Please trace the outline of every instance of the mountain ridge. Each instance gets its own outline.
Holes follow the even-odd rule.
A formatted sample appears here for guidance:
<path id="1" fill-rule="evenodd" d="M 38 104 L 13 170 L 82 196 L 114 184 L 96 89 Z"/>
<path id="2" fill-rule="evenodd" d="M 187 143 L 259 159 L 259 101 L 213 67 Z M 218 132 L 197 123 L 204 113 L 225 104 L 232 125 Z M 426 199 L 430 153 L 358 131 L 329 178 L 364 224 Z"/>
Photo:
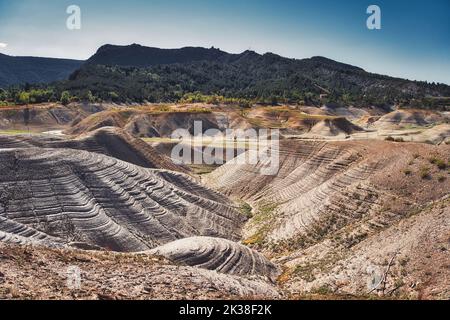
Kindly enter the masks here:
<path id="1" fill-rule="evenodd" d="M 368 72 L 359 67 L 337 61 L 321 56 L 302 59 L 286 58 L 270 52 L 262 54 L 249 50 L 238 54 L 225 52 L 217 48 L 185 47 L 178 49 L 164 49 L 133 44 L 129 45 L 117 45 L 107 44 L 102 46 L 86 62 L 67 60 L 58 61 L 61 66 L 52 67 L 47 73 L 27 71 L 27 63 L 22 69 L 33 82 L 51 82 L 44 93 L 52 98 L 34 99 L 43 102 L 48 100 L 57 101 L 66 90 L 74 101 L 108 101 L 120 103 L 145 102 L 176 102 L 188 100 L 192 102 L 206 102 L 198 99 L 198 94 L 206 96 L 215 96 L 221 99 L 238 99 L 248 105 L 255 102 L 272 104 L 283 103 L 296 103 L 314 105 L 336 103 L 343 105 L 365 106 L 363 105 L 420 107 L 447 110 L 450 93 L 450 85 L 415 81 Z M 4 101 L 20 102 L 20 97 L 8 95 Z M 2 71 L 0 65 L 0 86 L 1 88 Z M 436 97 L 443 100 L 432 100 Z M 34 79 L 43 75 L 41 79 Z"/>
<path id="2" fill-rule="evenodd" d="M 43 83 L 66 79 L 70 74 L 81 66 L 83 62 L 82 60 L 65 59 L 28 56 L 11 56 L 0 53 L 0 88 L 12 85 L 30 83 Z"/>
<path id="3" fill-rule="evenodd" d="M 70 76 L 69 81 L 61 85 L 62 90 L 73 91 L 78 95 L 82 90 L 91 91 L 93 95 L 105 101 L 112 98 L 108 96 L 113 92 L 119 96 L 118 102 L 136 101 L 165 102 L 172 102 L 181 100 L 185 94 L 196 92 L 206 95 L 217 95 L 225 97 L 269 102 L 273 101 L 296 102 L 319 104 L 324 102 L 353 103 L 387 105 L 392 105 L 430 97 L 450 97 L 450 89 L 448 85 L 409 80 L 367 72 L 361 68 L 320 56 L 303 59 L 286 58 L 270 52 L 261 54 L 248 50 L 238 54 L 228 53 L 215 48 L 187 47 L 176 49 L 161 49 L 134 44 L 126 46 L 104 45 L 78 70 Z M 322 101 L 322 95 L 329 95 L 328 101 Z"/>
<path id="4" fill-rule="evenodd" d="M 154 47 L 148 47 L 137 44 L 126 45 L 122 46 L 118 45 L 105 44 L 98 49 L 96 53 L 87 60 L 85 64 L 91 64 L 114 65 L 123 66 L 146 67 L 158 64 L 185 63 L 187 62 L 207 60 L 214 60 L 222 56 L 230 54 L 213 47 L 209 49 L 201 47 L 193 47 L 189 46 L 176 49 L 166 49 Z"/>
<path id="5" fill-rule="evenodd" d="M 208 48 L 197 46 L 187 46 L 179 48 L 160 48 L 143 46 L 135 43 L 130 45 L 120 45 L 106 44 L 101 46 L 90 58 L 86 60 L 86 64 L 116 65 L 121 66 L 145 67 L 160 64 L 182 63 L 207 60 L 223 60 L 230 62 L 245 57 L 249 58 L 262 57 L 268 59 L 287 59 L 293 61 L 312 61 L 318 63 L 332 64 L 344 68 L 348 68 L 361 71 L 366 70 L 350 64 L 344 63 L 322 56 L 313 56 L 309 58 L 290 58 L 271 52 L 266 52 L 262 54 L 252 50 L 246 50 L 240 53 L 230 53 L 214 47 Z M 166 61 L 151 61 L 152 58 L 159 58 L 162 54 L 166 55 Z M 197 54 L 197 56 L 190 59 L 182 54 Z M 147 60 L 146 62 L 136 62 L 136 58 L 143 58 Z M 132 63 L 124 63 L 122 59 L 125 57 Z M 178 60 L 174 59 L 177 55 L 185 59 Z M 121 53 L 115 57 L 110 55 Z M 112 58 L 116 58 L 115 60 L 111 61 Z"/>

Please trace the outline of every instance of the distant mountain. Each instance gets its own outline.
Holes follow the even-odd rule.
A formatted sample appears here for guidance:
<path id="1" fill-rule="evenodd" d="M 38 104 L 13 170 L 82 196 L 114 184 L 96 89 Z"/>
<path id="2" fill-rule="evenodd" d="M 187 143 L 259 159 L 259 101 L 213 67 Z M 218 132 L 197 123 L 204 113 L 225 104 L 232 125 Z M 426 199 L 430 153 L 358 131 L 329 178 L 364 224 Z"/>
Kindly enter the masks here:
<path id="1" fill-rule="evenodd" d="M 47 96 L 60 97 L 63 91 L 69 91 L 70 95 L 81 100 L 88 99 L 119 102 L 175 102 L 192 93 L 204 95 L 245 100 L 244 103 L 253 102 L 275 103 L 280 102 L 315 104 L 334 103 L 349 105 L 402 105 L 447 108 L 450 95 L 450 85 L 413 81 L 370 73 L 358 67 L 342 63 L 323 57 L 314 57 L 307 59 L 290 59 L 272 53 L 260 54 L 249 50 L 239 54 L 231 54 L 215 48 L 187 47 L 179 49 L 165 49 L 146 47 L 136 44 L 121 46 L 107 44 L 99 48 L 95 54 L 85 62 L 72 60 L 24 57 L 11 57 L 0 54 L 0 86 L 17 83 L 44 83 L 62 80 L 52 84 Z M 12 101 L 20 100 L 17 94 L 11 93 L 8 99 Z"/>
<path id="2" fill-rule="evenodd" d="M 187 63 L 197 61 L 215 61 L 223 57 L 229 56 L 228 53 L 213 48 L 209 49 L 198 47 L 186 47 L 179 49 L 164 49 L 149 47 L 145 47 L 137 44 L 133 44 L 128 46 L 119 46 L 107 44 L 99 48 L 93 56 L 87 60 L 87 64 L 115 65 L 120 66 L 124 66 L 147 67 L 160 64 Z"/>
<path id="3" fill-rule="evenodd" d="M 29 57 L 17 57 L 0 54 L 0 87 L 7 87 L 14 84 L 35 83 L 46 83 L 65 79 L 82 65 L 83 61 L 64 59 L 49 58 Z"/>
<path id="4" fill-rule="evenodd" d="M 288 59 L 272 53 L 261 55 L 252 51 L 246 51 L 240 54 L 230 54 L 215 48 L 203 48 L 189 47 L 178 49 L 164 49 L 145 47 L 135 44 L 127 46 L 104 45 L 81 68 L 71 75 L 70 80 L 60 86 L 61 90 L 68 90 L 76 94 L 89 90 L 96 96 L 104 100 L 114 98 L 118 101 L 177 101 L 186 93 L 197 92 L 208 95 L 215 94 L 227 97 L 262 100 L 305 101 L 309 103 L 318 102 L 326 95 L 326 100 L 345 103 L 387 104 L 429 97 L 450 97 L 450 87 L 446 85 L 406 80 L 367 72 L 360 68 L 321 57 L 314 57 L 307 59 Z"/>

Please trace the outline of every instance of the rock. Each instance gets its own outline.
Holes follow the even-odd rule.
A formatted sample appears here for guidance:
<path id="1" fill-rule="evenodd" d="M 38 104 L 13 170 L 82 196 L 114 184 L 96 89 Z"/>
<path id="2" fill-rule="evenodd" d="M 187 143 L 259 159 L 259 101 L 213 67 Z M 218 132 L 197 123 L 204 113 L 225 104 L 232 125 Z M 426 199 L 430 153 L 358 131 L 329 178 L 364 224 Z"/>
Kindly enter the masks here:
<path id="1" fill-rule="evenodd" d="M 150 254 L 160 255 L 178 263 L 216 271 L 223 273 L 246 276 L 258 275 L 266 277 L 274 281 L 280 273 L 280 269 L 259 253 L 241 244 L 225 239 L 206 237 L 192 237 L 175 241 L 156 248 L 149 251 Z"/>

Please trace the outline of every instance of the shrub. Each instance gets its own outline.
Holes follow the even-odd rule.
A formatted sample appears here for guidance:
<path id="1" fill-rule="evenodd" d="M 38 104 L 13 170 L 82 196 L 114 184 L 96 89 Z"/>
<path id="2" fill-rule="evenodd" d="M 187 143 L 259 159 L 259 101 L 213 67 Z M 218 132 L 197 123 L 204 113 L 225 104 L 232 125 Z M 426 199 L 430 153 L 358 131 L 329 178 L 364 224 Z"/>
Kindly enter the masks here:
<path id="1" fill-rule="evenodd" d="M 60 100 L 61 104 L 65 105 L 65 106 L 69 104 L 71 99 L 70 94 L 68 91 L 63 91 L 61 95 L 61 96 Z"/>
<path id="2" fill-rule="evenodd" d="M 248 203 L 244 202 L 243 202 L 240 207 L 241 212 L 249 219 L 252 218 L 253 214 L 252 212 L 252 208 Z"/>
<path id="3" fill-rule="evenodd" d="M 395 141 L 395 139 L 391 136 L 389 136 L 385 138 L 385 141 Z"/>
<path id="4" fill-rule="evenodd" d="M 311 292 L 311 293 L 325 296 L 328 295 L 332 294 L 333 292 L 332 288 L 328 285 L 326 284 L 316 288 L 312 289 Z"/>
<path id="5" fill-rule="evenodd" d="M 30 101 L 30 94 L 27 92 L 23 91 L 21 92 L 20 92 L 18 101 L 20 105 L 21 104 L 28 104 Z"/>
<path id="6" fill-rule="evenodd" d="M 430 163 L 435 165 L 441 170 L 445 170 L 447 167 L 447 163 L 443 160 L 439 158 L 435 157 L 433 157 L 429 159 L 429 161 Z"/>
<path id="7" fill-rule="evenodd" d="M 114 102 L 119 101 L 119 96 L 115 91 L 112 91 L 108 92 L 108 98 L 112 101 Z"/>
<path id="8" fill-rule="evenodd" d="M 423 179 L 430 179 L 431 177 L 430 172 L 430 168 L 428 167 L 422 167 L 420 171 L 420 177 Z"/>

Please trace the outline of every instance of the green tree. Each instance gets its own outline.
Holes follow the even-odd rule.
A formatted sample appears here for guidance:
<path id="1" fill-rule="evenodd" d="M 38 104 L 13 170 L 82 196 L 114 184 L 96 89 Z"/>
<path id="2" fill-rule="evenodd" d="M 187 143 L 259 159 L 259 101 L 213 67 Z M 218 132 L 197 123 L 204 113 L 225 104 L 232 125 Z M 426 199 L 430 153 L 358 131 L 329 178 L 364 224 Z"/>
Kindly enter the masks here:
<path id="1" fill-rule="evenodd" d="M 71 97 L 69 92 L 67 91 L 63 91 L 61 95 L 60 103 L 61 102 L 64 106 L 65 104 L 65 106 L 69 104 L 70 102 Z"/>
<path id="2" fill-rule="evenodd" d="M 18 100 L 19 104 L 28 104 L 30 101 L 30 94 L 27 92 L 23 91 L 22 90 L 19 94 Z"/>
<path id="3" fill-rule="evenodd" d="M 7 99 L 8 94 L 6 90 L 5 92 L 5 90 L 0 88 L 0 101 L 6 101 Z"/>
<path id="4" fill-rule="evenodd" d="M 80 97 L 81 101 L 86 102 L 92 103 L 96 101 L 96 99 L 95 97 L 90 90 L 85 90 L 81 93 Z"/>
<path id="5" fill-rule="evenodd" d="M 108 94 L 108 98 L 113 101 L 115 102 L 119 100 L 119 96 L 116 92 L 112 91 L 111 90 Z"/>

